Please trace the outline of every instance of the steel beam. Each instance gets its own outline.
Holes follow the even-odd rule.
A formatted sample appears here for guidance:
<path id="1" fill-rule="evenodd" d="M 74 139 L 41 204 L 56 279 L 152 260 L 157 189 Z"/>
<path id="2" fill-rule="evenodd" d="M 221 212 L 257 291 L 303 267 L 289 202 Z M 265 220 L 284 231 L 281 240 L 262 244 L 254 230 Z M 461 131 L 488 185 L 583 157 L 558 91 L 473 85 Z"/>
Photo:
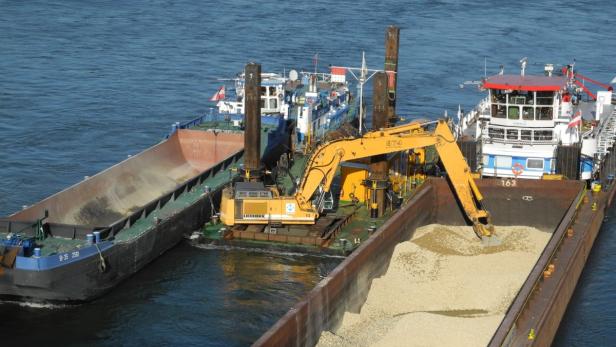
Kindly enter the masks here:
<path id="1" fill-rule="evenodd" d="M 371 192 L 370 208 L 372 217 L 379 217 L 383 215 L 386 209 L 385 190 L 382 188 L 387 186 L 382 183 L 388 181 L 388 164 L 386 155 L 375 156 L 371 160 L 369 181 Z M 383 72 L 377 72 L 373 78 L 373 99 L 372 128 L 375 130 L 386 128 L 388 125 L 387 111 L 388 103 L 387 86 L 388 80 L 387 74 Z"/>
<path id="2" fill-rule="evenodd" d="M 395 111 L 396 103 L 397 81 L 399 46 L 399 41 L 400 29 L 395 26 L 389 26 L 386 33 L 385 44 L 385 63 L 384 70 L 389 71 L 388 76 L 388 93 L 387 116 L 389 126 L 393 126 L 398 119 Z"/>
<path id="3" fill-rule="evenodd" d="M 251 181 L 259 178 L 261 169 L 260 157 L 261 139 L 260 135 L 261 125 L 261 64 L 250 63 L 245 66 L 245 128 L 244 145 L 245 153 L 244 160 L 245 180 Z"/>

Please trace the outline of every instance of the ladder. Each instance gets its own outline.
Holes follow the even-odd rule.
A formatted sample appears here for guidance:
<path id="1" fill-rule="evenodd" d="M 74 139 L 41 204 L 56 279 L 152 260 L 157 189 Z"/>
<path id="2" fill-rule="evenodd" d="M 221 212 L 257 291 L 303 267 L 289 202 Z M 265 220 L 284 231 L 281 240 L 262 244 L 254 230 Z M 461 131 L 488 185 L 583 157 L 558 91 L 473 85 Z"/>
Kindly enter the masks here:
<path id="1" fill-rule="evenodd" d="M 611 114 L 602 126 L 599 132 L 598 137 L 597 153 L 602 157 L 605 156 L 612 147 L 616 141 L 616 108 L 614 108 Z"/>

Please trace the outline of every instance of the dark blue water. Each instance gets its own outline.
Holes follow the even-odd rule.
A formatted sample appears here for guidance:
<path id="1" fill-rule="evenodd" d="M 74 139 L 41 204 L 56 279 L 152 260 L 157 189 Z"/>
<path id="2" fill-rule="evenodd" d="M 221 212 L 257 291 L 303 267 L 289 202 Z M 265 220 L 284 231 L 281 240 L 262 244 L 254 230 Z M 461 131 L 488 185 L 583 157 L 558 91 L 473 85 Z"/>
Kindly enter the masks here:
<path id="1" fill-rule="evenodd" d="M 248 60 L 262 63 L 265 71 L 311 68 L 312 56 L 318 51 L 321 65 L 359 65 L 362 49 L 372 67 L 382 67 L 385 25 L 394 24 L 401 26 L 398 109 L 402 116 L 436 118 L 447 108 L 452 115 L 458 104 L 469 110 L 481 96 L 474 88 L 458 89 L 462 81 L 483 77 L 485 57 L 489 75 L 504 63 L 507 72 L 518 72 L 518 59 L 529 57 L 529 71 L 540 71 L 544 63 L 564 64 L 576 61 L 576 67 L 597 80 L 608 81 L 615 75 L 616 42 L 613 29 L 616 7 L 611 1 L 540 2 L 392 1 L 358 4 L 354 1 L 231 1 L 150 1 L 120 2 L 82 1 L 0 1 L 0 216 L 20 209 L 156 143 L 175 121 L 188 119 L 211 108 L 208 99 L 220 84 L 215 78 L 234 76 Z M 205 345 L 244 345 L 256 337 L 336 262 L 307 258 L 193 249 L 183 246 L 166 255 L 105 298 L 90 305 L 68 309 L 43 310 L 0 305 L 2 335 L 12 331 L 29 341 L 50 341 L 78 345 L 194 344 Z M 615 224 L 606 223 L 560 331 L 556 345 L 602 345 L 616 329 L 614 290 L 616 279 L 610 271 L 616 264 Z"/>

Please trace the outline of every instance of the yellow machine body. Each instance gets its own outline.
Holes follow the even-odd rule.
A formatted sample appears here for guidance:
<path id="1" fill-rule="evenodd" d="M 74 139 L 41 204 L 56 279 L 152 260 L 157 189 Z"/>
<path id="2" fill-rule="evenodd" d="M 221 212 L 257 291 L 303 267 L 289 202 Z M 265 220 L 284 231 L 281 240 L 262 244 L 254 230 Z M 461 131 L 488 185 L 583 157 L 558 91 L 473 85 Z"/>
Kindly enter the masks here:
<path id="1" fill-rule="evenodd" d="M 230 226 L 237 224 L 270 224 L 274 225 L 295 224 L 314 224 L 318 215 L 313 211 L 308 211 L 299 209 L 295 197 L 281 197 L 276 189 L 272 187 L 266 187 L 260 182 L 238 182 L 234 188 L 228 187 L 224 189 L 222 193 L 220 218 L 223 223 Z"/>
<path id="2" fill-rule="evenodd" d="M 546 180 L 563 180 L 564 178 L 564 176 L 560 174 L 543 174 L 541 178 L 541 179 Z"/>
<path id="3" fill-rule="evenodd" d="M 455 194 L 458 198 L 466 215 L 473 223 L 476 233 L 480 236 L 490 236 L 493 230 L 488 213 L 478 205 L 483 198 L 476 185 L 466 162 L 447 123 L 441 120 L 437 122 L 434 130 L 427 131 L 426 124 L 414 123 L 368 132 L 361 137 L 339 139 L 327 142 L 316 147 L 307 163 L 306 169 L 296 193 L 292 196 L 279 196 L 277 189 L 264 187 L 262 183 L 252 182 L 239 182 L 232 188 L 226 188 L 223 192 L 221 207 L 221 220 L 225 225 L 246 224 L 314 224 L 323 207 L 323 197 L 325 192 L 329 192 L 333 179 L 341 162 L 431 146 L 435 147 L 446 170 Z"/>
<path id="4" fill-rule="evenodd" d="M 363 183 L 369 176 L 368 170 L 362 168 L 350 166 L 341 166 L 341 176 L 342 188 L 340 198 L 340 200 L 347 201 L 351 201 L 356 200 L 363 203 L 367 200 L 368 193 L 367 189 Z"/>

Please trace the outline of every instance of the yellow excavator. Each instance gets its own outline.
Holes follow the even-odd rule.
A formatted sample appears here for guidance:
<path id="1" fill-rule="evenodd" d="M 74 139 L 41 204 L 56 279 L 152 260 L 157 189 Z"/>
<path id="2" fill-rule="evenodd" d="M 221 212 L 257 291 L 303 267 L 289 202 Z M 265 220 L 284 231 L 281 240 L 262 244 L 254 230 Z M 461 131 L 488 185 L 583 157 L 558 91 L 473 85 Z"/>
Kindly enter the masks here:
<path id="1" fill-rule="evenodd" d="M 465 213 L 473 224 L 475 232 L 482 239 L 493 235 L 494 229 L 491 223 L 489 213 L 479 206 L 483 198 L 471 175 L 471 171 L 466 162 L 447 123 L 440 119 L 433 130 L 427 130 L 428 123 L 414 123 L 368 132 L 358 138 L 345 138 L 326 142 L 316 148 L 307 163 L 306 169 L 294 196 L 281 196 L 277 188 L 267 187 L 261 182 L 238 182 L 232 187 L 224 188 L 222 196 L 220 217 L 222 222 L 229 227 L 238 224 L 267 224 L 271 225 L 314 224 L 322 211 L 325 193 L 329 191 L 335 174 L 341 162 L 430 146 L 434 145 L 445 168 L 454 191 L 463 207 Z"/>

